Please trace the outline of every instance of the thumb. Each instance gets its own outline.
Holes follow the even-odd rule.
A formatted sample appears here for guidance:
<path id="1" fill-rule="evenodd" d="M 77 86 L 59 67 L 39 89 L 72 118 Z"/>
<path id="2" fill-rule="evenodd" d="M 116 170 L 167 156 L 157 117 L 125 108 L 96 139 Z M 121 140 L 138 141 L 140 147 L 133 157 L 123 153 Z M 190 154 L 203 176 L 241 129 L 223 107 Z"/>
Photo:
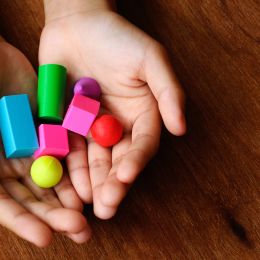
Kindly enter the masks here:
<path id="1" fill-rule="evenodd" d="M 144 69 L 145 79 L 150 87 L 152 92 L 156 99 L 158 103 L 159 108 L 162 118 L 167 129 L 173 134 L 178 136 L 183 135 L 186 131 L 186 122 L 184 113 L 185 101 L 185 96 L 183 91 L 174 72 L 167 53 L 164 48 L 160 44 L 156 43 L 147 50 L 147 54 L 144 63 Z"/>

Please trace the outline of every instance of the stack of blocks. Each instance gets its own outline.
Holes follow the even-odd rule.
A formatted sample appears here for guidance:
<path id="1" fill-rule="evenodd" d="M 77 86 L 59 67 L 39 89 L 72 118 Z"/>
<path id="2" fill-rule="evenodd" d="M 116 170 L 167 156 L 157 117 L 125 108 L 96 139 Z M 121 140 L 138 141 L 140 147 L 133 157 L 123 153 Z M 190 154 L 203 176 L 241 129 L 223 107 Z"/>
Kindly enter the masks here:
<path id="1" fill-rule="evenodd" d="M 99 112 L 100 104 L 97 100 L 91 98 L 83 95 L 87 93 L 92 97 L 98 98 L 100 94 L 100 88 L 95 80 L 88 78 L 84 78 L 78 81 L 74 89 L 75 93 L 62 124 L 64 106 L 66 79 L 66 70 L 63 66 L 52 64 L 48 64 L 40 66 L 39 71 L 38 96 L 38 105 L 39 111 L 38 115 L 41 120 L 54 122 L 58 123 L 56 125 L 52 124 L 41 124 L 39 127 L 39 137 L 40 145 L 39 149 L 35 152 L 34 157 L 36 160 L 33 164 L 31 170 L 31 175 L 34 182 L 41 187 L 46 188 L 54 186 L 59 182 L 62 175 L 60 173 L 61 165 L 53 158 L 60 159 L 65 158 L 69 153 L 68 130 L 86 137 L 90 128 Z M 49 167 L 50 163 L 53 167 Z M 49 175 L 51 170 L 53 172 Z"/>
<path id="2" fill-rule="evenodd" d="M 66 68 L 57 64 L 46 64 L 39 67 L 38 90 L 38 115 L 39 119 L 42 123 L 39 127 L 39 144 L 38 140 L 28 96 L 24 94 L 11 96 L 5 96 L 0 99 L 0 128 L 4 146 L 5 152 L 7 158 L 17 158 L 33 156 L 35 160 L 31 169 L 31 175 L 34 182 L 39 186 L 45 188 L 49 188 L 58 184 L 62 176 L 63 170 L 59 160 L 64 159 L 69 153 L 68 130 L 86 137 L 99 112 L 100 106 L 99 97 L 100 99 L 101 90 L 98 84 L 94 79 L 88 78 L 82 78 L 74 85 L 74 95 L 63 121 L 65 97 L 66 81 Z M 104 125 L 104 118 L 95 125 L 95 134 L 98 143 L 98 138 L 109 139 L 108 146 L 117 143 L 121 137 L 123 129 L 119 122 L 110 116 Z M 109 132 L 104 136 L 104 130 L 108 125 Z"/>

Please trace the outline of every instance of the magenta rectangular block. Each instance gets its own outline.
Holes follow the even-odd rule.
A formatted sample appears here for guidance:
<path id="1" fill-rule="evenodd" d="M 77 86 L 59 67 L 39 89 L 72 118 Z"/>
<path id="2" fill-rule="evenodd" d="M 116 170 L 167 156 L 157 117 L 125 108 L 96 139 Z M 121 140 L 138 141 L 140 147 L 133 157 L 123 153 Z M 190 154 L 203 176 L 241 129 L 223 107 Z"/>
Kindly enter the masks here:
<path id="1" fill-rule="evenodd" d="M 98 114 L 100 106 L 100 102 L 97 101 L 84 96 L 79 95 L 75 95 L 73 99 L 65 116 L 62 126 L 67 129 L 71 131 L 86 137 L 95 119 Z"/>
<path id="2" fill-rule="evenodd" d="M 60 125 L 41 124 L 39 127 L 39 132 L 40 148 L 35 152 L 34 157 L 35 159 L 39 157 L 44 155 L 48 155 L 56 157 L 59 159 L 64 159 L 62 158 L 66 157 L 69 152 L 69 147 L 68 134 L 66 129 L 65 129 Z"/>

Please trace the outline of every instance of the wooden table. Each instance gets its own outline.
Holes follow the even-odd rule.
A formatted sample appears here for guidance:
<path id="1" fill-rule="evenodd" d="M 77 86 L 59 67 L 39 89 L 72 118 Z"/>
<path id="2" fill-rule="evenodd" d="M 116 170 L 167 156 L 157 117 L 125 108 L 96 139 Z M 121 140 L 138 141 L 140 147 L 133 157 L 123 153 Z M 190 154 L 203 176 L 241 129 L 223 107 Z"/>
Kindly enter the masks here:
<path id="1" fill-rule="evenodd" d="M 46 249 L 38 249 L 4 229 L 0 228 L 0 259 L 194 259 L 260 259 L 260 205 L 259 201 L 260 167 L 260 8 L 258 0 L 153 0 L 121 0 L 119 7 L 120 12 L 159 40 L 168 48 L 178 76 L 187 94 L 187 113 L 189 132 L 184 138 L 176 138 L 163 131 L 159 153 L 147 167 L 130 192 L 115 218 L 109 221 L 100 221 L 93 216 L 91 208 L 86 207 L 86 214 L 95 232 L 91 241 L 84 245 L 77 245 L 58 234 L 51 245 Z M 37 67 L 37 48 L 43 21 L 41 1 L 1 0 L 0 23 L 2 33 L 6 39 L 22 50 Z"/>

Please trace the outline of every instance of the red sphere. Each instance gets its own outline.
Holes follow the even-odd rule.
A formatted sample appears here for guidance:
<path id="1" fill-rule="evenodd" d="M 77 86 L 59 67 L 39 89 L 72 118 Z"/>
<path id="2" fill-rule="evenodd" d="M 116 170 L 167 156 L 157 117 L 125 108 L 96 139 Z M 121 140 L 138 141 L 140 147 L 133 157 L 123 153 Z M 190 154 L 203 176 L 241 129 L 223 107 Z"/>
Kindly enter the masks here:
<path id="1" fill-rule="evenodd" d="M 122 136 L 123 132 L 123 127 L 122 125 L 116 118 L 111 115 L 103 115 L 95 121 L 91 129 L 91 133 L 94 140 L 99 144 L 105 147 L 110 147 L 118 143 L 120 140 Z"/>

